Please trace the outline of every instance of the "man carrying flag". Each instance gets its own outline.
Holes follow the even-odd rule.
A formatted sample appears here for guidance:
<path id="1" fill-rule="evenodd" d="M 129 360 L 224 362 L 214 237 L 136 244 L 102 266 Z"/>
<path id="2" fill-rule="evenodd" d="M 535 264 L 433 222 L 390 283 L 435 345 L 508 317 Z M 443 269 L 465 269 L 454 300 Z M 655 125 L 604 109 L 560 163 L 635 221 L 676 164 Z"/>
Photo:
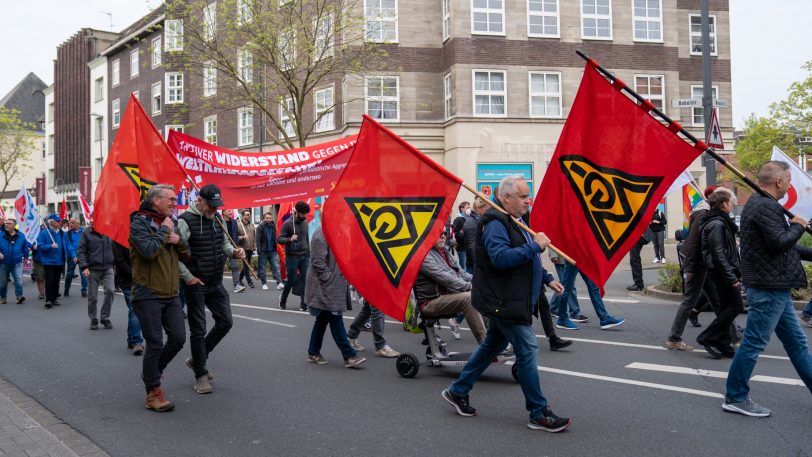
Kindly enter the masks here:
<path id="1" fill-rule="evenodd" d="M 59 228 L 61 218 L 53 213 L 48 219 L 49 228 L 39 234 L 35 248 L 40 254 L 40 262 L 44 265 L 45 283 L 45 308 L 49 309 L 60 304 L 57 300 L 59 291 L 59 282 L 67 260 L 76 257 L 76 252 L 66 233 Z"/>

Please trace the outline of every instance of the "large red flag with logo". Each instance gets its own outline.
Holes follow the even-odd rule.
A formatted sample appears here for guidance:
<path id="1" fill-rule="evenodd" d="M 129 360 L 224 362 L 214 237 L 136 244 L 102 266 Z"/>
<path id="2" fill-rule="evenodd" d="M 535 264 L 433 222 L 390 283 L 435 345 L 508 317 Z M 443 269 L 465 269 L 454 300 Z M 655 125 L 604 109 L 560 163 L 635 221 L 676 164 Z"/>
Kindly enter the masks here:
<path id="1" fill-rule="evenodd" d="M 544 232 L 559 249 L 572 257 L 583 272 L 599 286 L 603 286 L 617 265 L 645 231 L 657 205 L 678 175 L 703 151 L 704 143 L 694 146 L 675 135 L 680 127 L 676 122 L 667 127 L 650 114 L 651 103 L 639 104 L 620 91 L 622 80 L 612 83 L 599 74 L 591 59 L 586 66 L 579 90 L 536 198 L 531 216 L 533 230 Z"/>
<path id="2" fill-rule="evenodd" d="M 461 180 L 444 169 L 429 158 L 368 116 L 364 116 L 357 143 L 346 168 L 324 207 L 322 227 L 327 241 L 342 272 L 364 298 L 387 315 L 400 320 L 404 319 L 407 300 L 423 259 L 439 236 L 461 185 Z"/>
<path id="3" fill-rule="evenodd" d="M 104 165 L 95 194 L 94 207 L 94 229 L 123 245 L 128 247 L 129 227 L 129 215 L 139 207 L 142 195 L 153 185 L 157 183 L 174 185 L 177 189 L 185 181 L 186 176 L 158 130 L 144 111 L 137 98 L 131 96 L 108 157 Z"/>

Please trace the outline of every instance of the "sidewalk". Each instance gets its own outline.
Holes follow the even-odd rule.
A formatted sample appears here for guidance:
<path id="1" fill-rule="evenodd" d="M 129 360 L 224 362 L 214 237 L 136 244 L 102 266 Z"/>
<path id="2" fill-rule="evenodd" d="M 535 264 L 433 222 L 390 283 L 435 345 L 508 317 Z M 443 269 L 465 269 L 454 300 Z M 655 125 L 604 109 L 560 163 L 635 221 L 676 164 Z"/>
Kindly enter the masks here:
<path id="1" fill-rule="evenodd" d="M 56 417 L 48 410 L 1 377 L 0 378 L 0 457 L 109 457 L 107 453 L 94 444 L 86 437 Z"/>

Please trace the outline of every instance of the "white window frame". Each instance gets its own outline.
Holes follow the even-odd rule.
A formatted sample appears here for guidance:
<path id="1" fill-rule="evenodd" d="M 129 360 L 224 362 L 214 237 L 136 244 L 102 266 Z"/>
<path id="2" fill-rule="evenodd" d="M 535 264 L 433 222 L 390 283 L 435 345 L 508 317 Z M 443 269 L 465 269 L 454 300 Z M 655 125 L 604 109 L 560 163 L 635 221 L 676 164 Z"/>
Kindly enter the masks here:
<path id="1" fill-rule="evenodd" d="M 238 146 L 247 146 L 253 144 L 254 142 L 253 107 L 244 107 L 238 109 Z M 243 122 L 244 118 L 243 113 L 250 113 L 250 122 L 245 126 Z M 244 135 L 246 129 L 251 129 L 246 133 L 250 134 L 250 138 L 248 135 Z"/>
<path id="2" fill-rule="evenodd" d="M 441 0 L 442 10 L 442 24 L 443 42 L 447 41 L 451 36 L 451 21 L 450 4 L 451 0 Z"/>
<path id="3" fill-rule="evenodd" d="M 94 141 L 97 142 L 102 141 L 104 136 L 104 116 L 94 116 Z"/>
<path id="4" fill-rule="evenodd" d="M 94 80 L 94 102 L 98 102 L 104 99 L 104 77 L 99 77 Z"/>
<path id="5" fill-rule="evenodd" d="M 396 104 L 396 117 L 388 119 L 382 118 L 374 118 L 380 122 L 400 122 L 400 97 L 399 76 L 381 75 L 374 75 L 372 76 L 365 76 L 365 113 L 371 116 L 369 107 L 370 101 L 381 101 L 381 114 L 385 111 L 383 108 L 385 102 L 389 102 L 394 101 Z M 376 96 L 374 100 L 369 96 L 370 79 L 383 79 L 385 78 L 390 78 L 394 79 L 396 83 L 395 88 L 398 95 L 392 96 L 384 96 L 386 95 Z"/>
<path id="6" fill-rule="evenodd" d="M 216 35 L 217 19 L 216 13 L 217 7 L 216 1 L 210 3 L 203 8 L 203 37 L 204 41 L 208 42 L 214 39 Z"/>
<path id="7" fill-rule="evenodd" d="M 695 119 L 697 116 L 697 110 L 702 110 L 704 109 L 703 105 L 698 107 L 691 107 L 691 114 L 690 125 L 696 127 L 704 127 L 704 116 L 702 122 L 696 123 Z M 694 93 L 695 89 L 699 89 L 704 95 L 704 89 L 703 85 L 691 85 L 691 89 L 690 98 L 695 98 Z M 712 101 L 718 98 L 719 92 L 719 87 L 716 85 L 712 85 Z M 713 110 L 716 111 L 718 117 L 718 108 L 713 106 Z M 699 97 L 700 101 L 703 97 Z M 702 112 L 703 116 L 705 114 Z"/>
<path id="8" fill-rule="evenodd" d="M 659 14 L 657 17 L 643 16 L 636 16 L 635 13 L 636 9 L 635 4 L 635 0 L 631 0 L 632 14 L 632 33 L 633 41 L 638 42 L 649 42 L 662 43 L 664 34 L 663 29 L 663 21 L 662 0 L 658 0 L 658 10 Z M 640 38 L 635 34 L 637 33 L 636 24 L 639 20 L 647 23 L 646 31 L 647 35 L 650 35 L 649 23 L 659 22 L 659 28 L 660 38 L 656 39 L 648 38 Z M 648 0 L 643 0 L 645 3 L 644 9 L 648 12 Z"/>
<path id="9" fill-rule="evenodd" d="M 151 110 L 152 115 L 156 115 L 161 114 L 162 110 L 163 102 L 162 83 L 161 81 L 151 84 L 151 94 L 150 98 Z M 156 96 L 158 101 L 156 104 Z"/>
<path id="10" fill-rule="evenodd" d="M 184 130 L 184 125 L 178 124 L 169 124 L 164 126 L 165 134 L 165 139 L 168 139 L 168 137 L 170 130 L 174 130 L 180 133 L 185 133 Z"/>
<path id="11" fill-rule="evenodd" d="M 253 55 L 251 51 L 245 48 L 238 49 L 237 62 L 237 70 L 238 76 L 245 82 L 250 84 L 253 80 Z"/>
<path id="12" fill-rule="evenodd" d="M 315 119 L 319 119 L 316 123 L 313 130 L 318 133 L 335 130 L 335 94 L 334 85 L 320 90 L 315 91 L 314 98 L 314 105 Z M 328 103 L 326 94 L 330 93 Z M 325 113 L 321 119 L 319 117 L 321 113 Z M 322 99 L 320 102 L 320 95 Z"/>
<path id="13" fill-rule="evenodd" d="M 296 137 L 296 131 L 292 120 L 290 114 L 295 108 L 292 97 L 283 98 L 283 102 L 280 105 L 279 109 L 280 115 L 280 125 L 289 138 L 293 138 Z M 279 136 L 280 140 L 285 138 L 281 130 Z M 285 108 L 285 103 L 289 109 L 286 112 Z"/>
<path id="14" fill-rule="evenodd" d="M 208 143 L 213 145 L 217 145 L 217 114 L 208 116 L 203 119 L 204 131 L 204 136 L 203 140 Z"/>
<path id="15" fill-rule="evenodd" d="M 184 32 L 182 20 L 176 19 L 169 20 L 169 19 L 164 22 L 165 31 L 164 29 L 164 41 L 165 51 L 170 52 L 179 51 L 183 51 L 183 34 Z"/>
<path id="16" fill-rule="evenodd" d="M 314 59 L 318 61 L 324 58 L 334 56 L 334 31 L 333 15 L 329 14 L 315 21 L 314 54 Z M 326 22 L 326 26 L 322 25 Z M 295 53 L 295 46 L 294 48 L 294 55 Z"/>
<path id="17" fill-rule="evenodd" d="M 133 79 L 139 75 L 139 65 L 140 59 L 139 55 L 139 51 L 140 50 L 136 49 L 130 52 L 130 78 Z"/>
<path id="18" fill-rule="evenodd" d="M 471 10 L 471 35 L 482 35 L 501 36 L 505 36 L 505 27 L 506 23 L 505 18 L 505 0 L 501 0 L 501 9 L 496 9 L 488 7 L 484 8 L 478 8 L 473 5 L 476 0 L 471 0 L 470 4 Z M 487 17 L 488 31 L 476 31 L 474 25 L 474 18 L 476 13 L 484 13 Z M 501 14 L 501 31 L 499 32 L 490 31 L 490 14 Z"/>
<path id="19" fill-rule="evenodd" d="M 112 100 L 111 106 L 112 120 L 112 128 L 119 128 L 121 118 L 120 99 L 116 99 Z"/>
<path id="20" fill-rule="evenodd" d="M 581 38 L 584 40 L 590 40 L 609 41 L 613 40 L 612 0 L 607 0 L 608 2 L 609 11 L 608 15 L 600 14 L 584 14 L 584 0 L 579 0 L 580 6 L 581 19 L 580 23 L 581 29 Z M 586 36 L 585 34 L 584 19 L 594 19 L 596 22 L 596 34 L 598 29 L 597 25 L 597 21 L 601 19 L 609 19 L 609 37 L 593 36 Z M 597 8 L 597 0 L 592 0 L 596 2 L 596 10 Z"/>
<path id="21" fill-rule="evenodd" d="M 452 82 L 452 77 L 451 73 L 446 73 L 443 77 L 444 103 L 444 119 L 450 119 L 452 116 L 452 105 L 453 101 Z"/>
<path id="22" fill-rule="evenodd" d="M 203 97 L 209 97 L 217 95 L 217 70 L 215 66 L 213 61 L 206 61 L 203 66 Z"/>
<path id="23" fill-rule="evenodd" d="M 364 39 L 369 42 L 384 43 L 398 43 L 399 37 L 398 10 L 398 0 L 395 0 L 394 12 L 394 16 L 388 16 L 383 13 L 384 9 L 380 7 L 381 13 L 377 16 L 368 16 L 369 6 L 370 3 L 374 2 L 378 5 L 382 5 L 382 0 L 364 0 Z M 384 39 L 384 26 L 383 28 L 384 23 L 394 23 L 394 38 L 391 40 Z M 378 29 L 379 33 L 379 37 L 371 40 L 369 36 L 370 28 L 370 24 L 374 22 L 380 24 Z"/>
<path id="24" fill-rule="evenodd" d="M 563 118 L 563 94 L 562 73 L 555 71 L 528 71 L 528 113 L 531 118 L 536 118 L 559 119 Z M 532 82 L 533 75 L 544 75 L 542 76 L 554 75 L 558 77 L 558 92 L 548 92 L 533 93 Z M 545 100 L 545 112 L 546 110 L 546 99 L 549 97 L 556 97 L 558 100 L 558 115 L 544 114 L 533 114 L 533 97 L 543 97 Z"/>
<path id="25" fill-rule="evenodd" d="M 483 117 L 500 118 L 507 117 L 508 107 L 507 92 L 507 74 L 506 70 L 490 69 L 473 69 L 471 81 L 472 85 L 472 115 L 475 117 Z M 497 96 L 501 95 L 503 97 L 504 105 L 503 114 L 477 114 L 476 109 L 476 99 L 477 95 L 488 96 Z M 484 91 L 476 89 L 476 73 L 484 73 L 482 72 L 493 73 L 501 73 L 503 76 L 504 90 L 501 92 Z"/>
<path id="26" fill-rule="evenodd" d="M 237 16 L 237 24 L 242 25 L 250 23 L 253 19 L 252 13 L 250 9 L 250 5 L 247 4 L 245 0 L 236 0 Z"/>
<path id="27" fill-rule="evenodd" d="M 167 72 L 165 75 L 165 97 L 163 101 L 163 105 L 180 104 L 184 103 L 184 76 L 182 72 Z M 179 86 L 176 79 L 174 84 L 170 84 L 172 77 L 177 77 L 181 77 Z M 180 95 L 179 96 L 172 97 L 173 92 Z"/>
<path id="28" fill-rule="evenodd" d="M 280 70 L 287 71 L 294 67 L 296 56 L 296 40 L 295 31 L 292 29 L 279 33 L 278 44 L 280 58 L 279 60 Z"/>
<path id="29" fill-rule="evenodd" d="M 161 65 L 162 61 L 162 38 L 163 37 L 159 36 L 152 39 L 151 56 L 151 67 L 156 68 Z"/>
<path id="30" fill-rule="evenodd" d="M 656 74 L 641 73 L 637 74 L 634 74 L 634 88 L 636 92 L 645 98 L 650 101 L 655 100 L 661 101 L 661 107 L 657 108 L 664 113 L 662 114 L 667 114 L 666 109 L 666 93 L 665 78 L 664 74 Z M 653 96 L 649 93 L 643 95 L 638 87 L 637 77 L 644 77 L 649 78 L 649 87 L 651 78 L 660 78 L 661 83 L 662 93 L 660 96 Z M 656 104 L 653 106 L 657 107 Z"/>
<path id="31" fill-rule="evenodd" d="M 527 0 L 527 33 L 529 37 L 558 38 L 560 38 L 560 0 L 554 0 L 556 5 L 556 11 L 553 13 L 543 10 L 542 12 L 535 11 L 531 11 L 531 1 Z M 544 33 L 544 17 L 555 17 L 556 23 L 556 34 L 550 34 Z M 533 33 L 530 29 L 530 17 L 540 17 L 542 20 L 542 33 Z M 542 10 L 544 7 L 544 0 L 542 0 Z M 540 1 L 538 0 L 532 0 L 533 1 Z"/>
<path id="32" fill-rule="evenodd" d="M 111 68 L 111 87 L 117 87 L 120 83 L 120 59 L 116 59 L 112 61 Z"/>
<path id="33" fill-rule="evenodd" d="M 701 14 L 689 14 L 689 49 L 690 55 L 702 56 L 701 47 Z M 718 56 L 718 47 L 717 34 L 718 24 L 716 15 L 710 14 L 709 17 L 709 22 L 712 26 L 714 30 L 709 33 L 709 37 L 711 42 L 711 56 Z M 692 18 L 696 17 L 700 22 L 700 32 L 697 33 L 693 32 L 692 25 Z M 693 40 L 694 37 L 700 40 L 699 43 L 700 51 L 694 51 Z"/>

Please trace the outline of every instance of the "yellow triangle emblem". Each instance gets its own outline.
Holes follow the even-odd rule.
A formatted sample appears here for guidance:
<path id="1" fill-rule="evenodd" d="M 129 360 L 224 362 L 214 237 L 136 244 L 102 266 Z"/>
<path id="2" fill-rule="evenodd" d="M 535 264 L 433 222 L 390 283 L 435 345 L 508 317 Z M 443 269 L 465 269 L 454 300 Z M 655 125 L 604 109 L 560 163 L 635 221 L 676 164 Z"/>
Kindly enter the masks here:
<path id="1" fill-rule="evenodd" d="M 590 228 L 607 258 L 610 259 L 624 243 L 640 222 L 643 215 L 650 204 L 654 193 L 664 178 L 659 176 L 636 176 L 620 170 L 599 166 L 585 157 L 577 155 L 560 156 L 559 161 L 563 172 L 579 200 Z"/>
<path id="2" fill-rule="evenodd" d="M 147 190 L 157 183 L 142 179 L 140 173 L 138 165 L 132 164 L 118 163 L 119 166 L 125 174 L 139 191 L 141 200 L 145 197 Z"/>
<path id="3" fill-rule="evenodd" d="M 411 259 L 419 249 L 437 218 L 445 200 L 445 197 L 430 197 L 368 198 L 346 197 L 345 200 L 349 206 L 370 248 L 382 270 L 394 287 L 398 287 L 403 274 Z"/>

